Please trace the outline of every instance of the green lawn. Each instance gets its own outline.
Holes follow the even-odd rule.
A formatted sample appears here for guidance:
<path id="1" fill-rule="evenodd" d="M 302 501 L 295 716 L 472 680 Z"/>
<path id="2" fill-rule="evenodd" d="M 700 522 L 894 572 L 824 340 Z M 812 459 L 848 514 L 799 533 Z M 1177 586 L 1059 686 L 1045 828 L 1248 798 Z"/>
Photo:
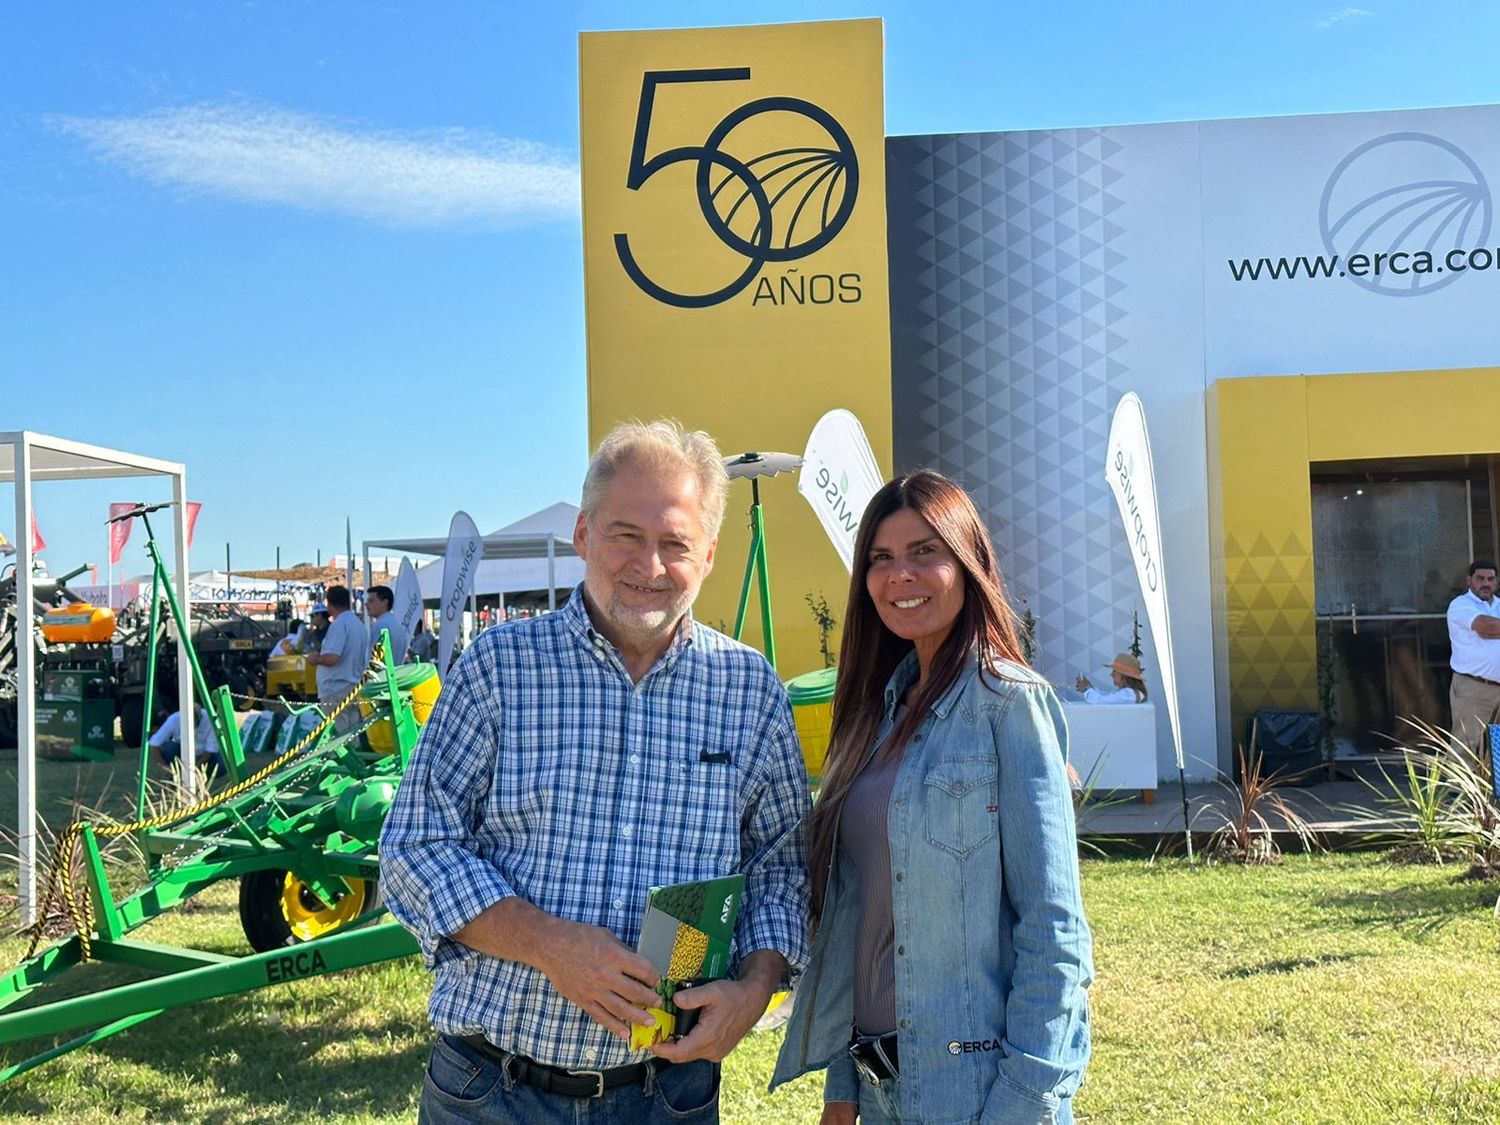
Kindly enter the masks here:
<path id="1" fill-rule="evenodd" d="M 1390 866 L 1376 853 L 1289 860 L 1270 869 L 1155 867 L 1138 860 L 1089 860 L 1084 863 L 1085 892 L 1096 939 L 1095 1058 L 1076 1110 L 1089 1122 L 1391 1122 L 1500 1120 L 1500 934 L 1491 915 L 1496 886 L 1456 880 L 1456 868 Z M 318 1117 L 352 1121 L 411 1120 L 428 1040 L 424 1009 L 427 981 L 418 964 L 406 962 L 317 979 L 187 1008 L 55 1061 L 0 1088 L 0 1119 L 276 1122 Z M 726 1122 L 816 1121 L 821 1086 L 812 1078 L 765 1096 L 778 1036 L 753 1036 L 726 1065 Z M 244 951 L 231 888 L 225 887 L 193 910 L 152 923 L 140 936 L 232 953 Z M 73 766 L 43 762 L 43 785 L 49 796 L 71 794 Z M 0 791 L 0 824 L 14 824 L 14 788 Z M 90 966 L 79 987 L 94 987 L 116 970 Z M 21 942 L 0 942 L 0 963 L 19 957 Z"/>

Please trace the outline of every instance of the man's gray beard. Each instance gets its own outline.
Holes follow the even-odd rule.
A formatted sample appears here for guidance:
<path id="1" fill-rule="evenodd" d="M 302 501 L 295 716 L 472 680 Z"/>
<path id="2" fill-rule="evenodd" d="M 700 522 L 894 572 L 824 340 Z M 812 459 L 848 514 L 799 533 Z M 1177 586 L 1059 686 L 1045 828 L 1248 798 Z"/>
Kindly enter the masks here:
<path id="1" fill-rule="evenodd" d="M 622 634 L 622 638 L 636 644 L 645 645 L 662 639 L 689 610 L 692 603 L 686 601 L 667 610 L 643 612 L 627 611 L 612 614 L 611 619 Z"/>

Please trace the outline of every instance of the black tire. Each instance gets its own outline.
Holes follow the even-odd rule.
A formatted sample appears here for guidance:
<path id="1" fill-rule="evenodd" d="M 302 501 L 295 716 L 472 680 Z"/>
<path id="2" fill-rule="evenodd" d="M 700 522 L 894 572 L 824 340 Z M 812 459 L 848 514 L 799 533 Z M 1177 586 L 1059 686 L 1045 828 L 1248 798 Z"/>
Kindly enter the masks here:
<path id="1" fill-rule="evenodd" d="M 122 698 L 119 709 L 120 735 L 123 745 L 128 749 L 140 749 L 144 735 L 143 726 L 144 700 L 142 696 L 133 695 Z"/>
<path id="2" fill-rule="evenodd" d="M 289 893 L 289 873 L 282 869 L 267 869 L 241 875 L 239 890 L 239 911 L 242 928 L 249 943 L 256 952 L 265 952 L 300 944 L 311 937 L 333 932 L 347 921 L 379 904 L 379 886 L 377 880 L 357 880 L 359 900 L 344 907 L 350 918 L 316 925 L 317 933 L 301 936 L 287 917 L 286 898 Z M 315 899 L 307 902 L 309 911 L 318 905 Z M 344 905 L 337 906 L 323 913 L 335 913 Z"/>

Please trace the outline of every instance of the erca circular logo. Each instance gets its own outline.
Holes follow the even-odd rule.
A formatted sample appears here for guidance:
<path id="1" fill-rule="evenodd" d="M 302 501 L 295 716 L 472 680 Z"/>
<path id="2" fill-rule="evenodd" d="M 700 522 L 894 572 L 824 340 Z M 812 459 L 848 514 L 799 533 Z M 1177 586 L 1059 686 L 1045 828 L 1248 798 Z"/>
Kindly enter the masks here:
<path id="1" fill-rule="evenodd" d="M 720 287 L 704 292 L 681 292 L 655 280 L 637 260 L 627 233 L 615 233 L 614 242 L 623 270 L 643 292 L 663 303 L 684 308 L 704 308 L 720 304 L 747 289 L 768 263 L 789 263 L 805 258 L 829 244 L 845 226 L 856 203 L 859 175 L 858 160 L 847 130 L 823 108 L 803 99 L 783 96 L 754 99 L 725 114 L 701 143 L 653 151 L 652 119 L 659 88 L 671 84 L 698 84 L 749 80 L 750 68 L 646 72 L 644 76 L 626 185 L 628 191 L 643 191 L 654 176 L 673 165 L 688 164 L 694 173 L 698 215 L 682 217 L 706 224 L 713 237 L 745 262 L 741 271 Z M 767 136 L 777 137 L 774 147 L 765 148 Z"/>
<path id="2" fill-rule="evenodd" d="M 959 1041 L 952 1041 L 948 1044 L 947 1048 L 950 1054 L 956 1056 L 962 1054 L 962 1043 Z"/>
<path id="3" fill-rule="evenodd" d="M 1490 269 L 1494 261 L 1485 245 L 1491 229 L 1492 207 L 1488 184 L 1476 163 L 1454 144 L 1437 136 L 1413 131 L 1381 135 L 1355 148 L 1336 166 L 1323 190 L 1319 218 L 1325 249 L 1337 258 L 1341 275 L 1370 291 L 1393 296 L 1414 296 L 1431 292 L 1454 282 L 1469 268 Z"/>

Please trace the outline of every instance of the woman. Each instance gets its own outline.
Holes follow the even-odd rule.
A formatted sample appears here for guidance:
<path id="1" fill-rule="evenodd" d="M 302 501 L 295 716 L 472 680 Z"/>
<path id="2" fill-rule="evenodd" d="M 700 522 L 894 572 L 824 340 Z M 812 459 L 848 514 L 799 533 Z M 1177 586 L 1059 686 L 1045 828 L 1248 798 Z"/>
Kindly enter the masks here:
<path id="1" fill-rule="evenodd" d="M 809 826 L 815 933 L 812 962 L 800 981 L 773 1085 L 826 1066 L 824 1122 L 1068 1122 L 1090 1046 L 1086 989 L 1092 977 L 1090 934 L 1083 914 L 1060 706 L 1046 682 L 1025 667 L 991 543 L 971 499 L 938 473 L 924 471 L 897 478 L 878 491 L 865 511 L 857 539 L 823 789 Z"/>
<path id="2" fill-rule="evenodd" d="M 1147 701 L 1147 693 L 1143 678 L 1143 671 L 1139 660 L 1130 653 L 1119 653 L 1109 666 L 1114 687 L 1108 691 L 1094 687 L 1086 677 L 1079 676 L 1075 682 L 1076 689 L 1083 693 L 1085 703 L 1104 705 L 1141 704 Z"/>

